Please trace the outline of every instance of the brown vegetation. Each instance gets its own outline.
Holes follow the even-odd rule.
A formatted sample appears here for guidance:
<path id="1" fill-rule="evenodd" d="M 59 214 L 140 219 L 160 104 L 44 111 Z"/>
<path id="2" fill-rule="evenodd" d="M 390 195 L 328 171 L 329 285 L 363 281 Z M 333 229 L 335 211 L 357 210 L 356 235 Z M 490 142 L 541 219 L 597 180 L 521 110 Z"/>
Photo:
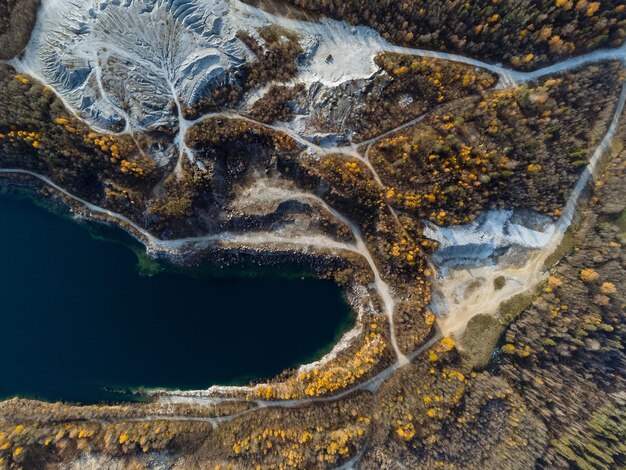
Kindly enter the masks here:
<path id="1" fill-rule="evenodd" d="M 293 4 L 309 11 L 318 12 L 358 25 L 363 24 L 378 30 L 384 37 L 398 44 L 419 48 L 448 51 L 486 59 L 492 62 L 510 63 L 515 67 L 529 69 L 570 56 L 602 47 L 617 47 L 623 43 L 626 23 L 626 12 L 622 3 L 617 0 L 600 1 L 576 0 L 482 0 L 471 2 L 434 2 L 426 0 L 410 0 L 406 1 L 384 0 L 373 2 L 369 0 L 357 0 L 349 2 L 341 0 L 288 0 Z"/>
<path id="2" fill-rule="evenodd" d="M 353 140 L 357 142 L 375 137 L 448 102 L 479 93 L 494 86 L 497 81 L 495 76 L 482 70 L 444 60 L 389 53 L 382 53 L 375 58 L 375 62 L 385 72 L 375 76 L 365 84 L 358 81 L 341 85 L 340 89 L 347 94 L 354 93 L 349 108 L 345 110 L 343 101 L 339 101 L 343 106 L 324 108 L 324 113 L 314 113 L 316 126 L 326 132 L 343 133 L 347 128 L 355 133 Z"/>
<path id="3" fill-rule="evenodd" d="M 554 468 L 607 469 L 622 466 L 626 463 L 626 454 L 621 444 L 626 428 L 623 415 L 626 366 L 624 324 L 626 275 L 624 249 L 626 232 L 617 222 L 626 208 L 623 180 L 626 175 L 626 160 L 623 154 L 607 168 L 605 175 L 596 185 L 596 194 L 585 214 L 586 220 L 575 238 L 574 249 L 554 270 L 538 301 L 512 324 L 506 333 L 501 369 L 505 378 L 523 393 L 530 409 L 544 420 L 550 431 L 550 446 L 539 462 L 541 466 Z M 617 287 L 607 289 L 607 282 Z"/>
<path id="4" fill-rule="evenodd" d="M 272 86 L 259 100 L 255 102 L 250 111 L 249 116 L 258 121 L 270 124 L 278 121 L 287 122 L 292 121 L 295 115 L 291 103 L 298 94 L 304 91 L 304 85 L 300 84 L 294 87 L 278 86 Z"/>
<path id="5" fill-rule="evenodd" d="M 77 118 L 69 113 L 51 90 L 25 76 L 18 74 L 9 66 L 0 65 L 0 88 L 4 91 L 0 97 L 0 162 L 2 166 L 32 170 L 51 177 L 73 193 L 94 202 L 105 203 L 107 191 L 112 191 L 125 199 L 125 212 L 133 212 L 142 205 L 143 196 L 159 179 L 153 160 L 139 151 L 134 140 L 126 136 L 120 137 L 93 132 Z M 128 194 L 134 194 L 139 200 L 128 199 Z"/>
<path id="6" fill-rule="evenodd" d="M 0 4 L 0 60 L 9 60 L 19 55 L 26 46 L 29 40 L 39 6 L 41 0 L 3 0 Z"/>
<path id="7" fill-rule="evenodd" d="M 511 89 L 484 92 L 480 97 L 461 100 L 437 110 L 420 124 L 385 138 L 373 146 L 369 156 L 387 187 L 387 201 L 397 208 L 440 225 L 464 224 L 486 208 L 526 208 L 558 216 L 597 142 L 608 127 L 620 89 L 622 69 L 618 64 L 603 64 L 568 73 L 563 77 L 545 79 L 538 83 Z"/>
<path id="8" fill-rule="evenodd" d="M 626 465 L 624 400 L 626 362 L 624 357 L 625 215 L 624 179 L 626 170 L 623 155 L 612 164 L 600 181 L 573 251 L 553 270 L 539 298 L 510 325 L 489 372 L 473 371 L 447 337 L 382 382 L 375 396 L 369 391 L 356 391 L 339 399 L 282 408 L 257 407 L 256 400 L 328 398 L 373 376 L 394 362 L 388 321 L 382 314 L 382 300 L 372 291 L 357 298 L 361 317 L 357 337 L 333 359 L 309 370 L 287 371 L 265 384 L 235 393 L 242 401 L 210 406 L 159 404 L 76 406 L 19 400 L 0 401 L 0 468 L 43 468 L 97 454 L 101 466 L 143 464 L 157 458 L 172 463 L 182 455 L 188 468 L 334 468 L 359 455 L 361 468 L 391 468 L 399 461 L 408 468 L 609 468 Z M 165 238 L 218 232 L 230 228 L 274 228 L 286 213 L 325 213 L 312 201 L 287 201 L 299 207 L 271 209 L 255 218 L 231 209 L 239 191 L 260 178 L 280 177 L 283 184 L 316 195 L 354 223 L 398 302 L 393 318 L 398 345 L 405 354 L 414 351 L 433 334 L 435 318 L 429 307 L 432 285 L 426 255 L 436 247 L 422 236 L 421 219 L 444 225 L 464 223 L 485 209 L 496 207 L 536 209 L 556 217 L 611 118 L 623 73 L 621 65 L 605 63 L 509 90 L 493 90 L 494 76 L 442 61 L 385 55 L 376 58 L 386 72 L 374 80 L 379 89 L 350 118 L 363 137 L 371 136 L 438 106 L 423 122 L 383 138 L 371 147 L 370 158 L 384 184 L 380 185 L 365 161 L 343 154 L 311 156 L 291 137 L 245 119 L 208 119 L 192 127 L 185 140 L 196 153 L 195 163 L 183 158 L 181 175 L 164 175 L 143 152 L 157 136 L 115 136 L 92 132 L 45 88 L 6 66 L 0 66 L 0 165 L 29 169 L 47 175 L 76 195 L 139 220 L 153 233 Z M 355 21 L 365 20 L 394 39 L 413 44 L 435 44 L 474 53 L 480 45 L 492 59 L 533 50 L 520 59 L 525 67 L 571 53 L 571 45 L 588 49 L 620 39 L 621 10 L 611 3 L 556 0 L 526 23 L 516 15 L 536 5 L 493 1 L 474 4 L 374 3 L 326 1 L 322 3 L 299 1 L 303 6 L 324 9 Z M 244 73 L 246 86 L 221 88 L 200 107 L 219 106 L 237 101 L 253 87 L 293 78 L 298 39 L 279 29 L 266 29 L 262 46 L 245 37 L 260 62 Z M 363 255 L 319 256 L 320 269 L 349 289 L 372 284 L 373 274 Z M 291 118 L 290 103 L 300 88 L 274 87 L 251 111 L 256 119 L 270 122 Z M 307 226 L 342 241 L 355 242 L 347 226 L 326 213 Z M 231 416 L 214 428 L 206 418 Z M 471 328 L 483 330 L 484 318 L 477 317 Z M 407 94 L 414 99 L 403 108 L 397 104 Z M 469 37 L 450 35 L 454 24 Z M 581 28 L 570 32 L 565 19 Z"/>

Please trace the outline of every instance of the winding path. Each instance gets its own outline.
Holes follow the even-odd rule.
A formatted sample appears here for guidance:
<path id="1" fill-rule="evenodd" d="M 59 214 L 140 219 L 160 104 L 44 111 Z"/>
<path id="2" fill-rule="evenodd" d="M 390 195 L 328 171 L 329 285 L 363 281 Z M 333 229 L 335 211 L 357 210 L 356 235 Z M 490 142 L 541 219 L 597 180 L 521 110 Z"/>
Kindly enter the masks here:
<path id="1" fill-rule="evenodd" d="M 275 401 L 252 400 L 257 407 L 234 415 L 217 418 L 174 416 L 155 416 L 133 419 L 119 419 L 123 421 L 164 419 L 208 422 L 215 426 L 256 410 L 269 407 L 294 408 L 339 400 L 356 392 L 365 391 L 375 394 L 381 386 L 395 371 L 404 366 L 434 345 L 442 336 L 438 329 L 434 337 L 406 357 L 397 346 L 393 320 L 395 301 L 389 286 L 384 280 L 365 242 L 359 227 L 320 198 L 309 193 L 294 193 L 291 198 L 311 200 L 349 228 L 356 244 L 341 243 L 324 236 L 283 237 L 268 233 L 240 234 L 230 232 L 172 240 L 161 240 L 125 216 L 93 204 L 69 192 L 44 175 L 21 169 L 0 169 L 0 174 L 20 174 L 36 178 L 73 201 L 85 207 L 90 213 L 97 214 L 116 220 L 154 251 L 181 252 L 201 244 L 228 243 L 257 245 L 276 244 L 283 246 L 309 247 L 357 253 L 366 260 L 374 276 L 374 287 L 381 299 L 391 330 L 391 343 L 398 360 L 393 365 L 353 387 L 333 395 L 313 398 Z M 379 185 L 384 186 L 368 157 L 372 146 L 381 139 L 420 122 L 428 113 L 409 121 L 374 138 L 355 144 L 325 148 L 318 146 L 284 126 L 266 124 L 232 112 L 210 113 L 196 120 L 184 119 L 181 103 L 170 81 L 171 92 L 178 109 L 179 132 L 174 140 L 179 152 L 176 174 L 182 173 L 182 162 L 185 155 L 193 160 L 193 150 L 186 145 L 185 138 L 188 129 L 204 120 L 212 118 L 239 119 L 287 135 L 315 156 L 342 155 L 356 159 L 365 164 Z M 588 64 L 606 60 L 620 60 L 624 62 L 626 58 L 626 46 L 609 50 L 600 50 L 573 58 L 530 72 L 520 72 L 459 55 L 394 46 L 386 42 L 384 51 L 446 60 L 482 68 L 498 75 L 503 83 L 514 85 L 561 73 Z M 533 267 L 539 272 L 545 260 L 561 242 L 563 234 L 570 226 L 584 190 L 591 180 L 599 162 L 609 149 L 616 133 L 626 100 L 626 85 L 624 85 L 610 127 L 595 152 L 586 170 L 577 183 L 558 224 L 558 229 L 554 239 Z M 180 403 L 191 402 L 208 406 L 229 401 L 243 401 L 242 399 L 212 396 L 199 397 L 190 392 L 170 392 L 165 396 L 156 391 L 161 402 Z M 124 131 L 116 133 L 95 127 L 76 112 L 55 89 L 57 96 L 75 117 L 98 132 L 119 135 L 133 133 L 128 115 Z M 22 73 L 28 74 L 45 84 L 43 79 L 17 60 L 7 62 Z M 340 468 L 349 468 L 358 461 L 365 450 L 365 445 L 360 453 Z M 274 22 L 292 27 L 293 20 L 280 19 Z M 393 215 L 397 218 L 396 212 L 389 206 Z M 358 150 L 365 148 L 364 155 Z"/>
<path id="2" fill-rule="evenodd" d="M 124 215 L 102 208 L 70 193 L 45 176 L 24 169 L 0 169 L 0 173 L 24 174 L 38 179 L 86 208 L 93 213 L 116 219 L 129 228 L 152 250 L 169 252 L 178 251 L 195 244 L 223 242 L 254 244 L 276 244 L 294 246 L 308 246 L 351 251 L 359 254 L 366 259 L 375 277 L 375 287 L 379 294 L 390 322 L 392 346 L 398 359 L 398 365 L 405 365 L 408 360 L 397 345 L 393 323 L 394 300 L 389 287 L 383 279 L 358 227 L 347 218 L 318 197 L 311 194 L 297 194 L 299 198 L 313 199 L 335 217 L 350 228 L 356 241 L 356 246 L 336 242 L 326 237 L 305 237 L 301 239 L 289 237 L 279 237 L 266 233 L 242 235 L 228 232 L 204 236 L 162 241 Z M 181 162 L 185 153 L 193 158 L 193 151 L 185 143 L 186 131 L 195 125 L 212 118 L 239 119 L 287 135 L 316 155 L 320 156 L 341 154 L 357 159 L 365 164 L 379 184 L 383 185 L 378 173 L 369 161 L 369 151 L 376 142 L 394 133 L 409 127 L 423 120 L 431 111 L 385 132 L 378 136 L 356 144 L 326 148 L 316 145 L 284 126 L 269 125 L 233 112 L 209 113 L 195 120 L 185 120 L 174 86 L 170 83 L 178 113 L 179 131 L 174 141 L 179 148 L 179 159 L 176 172 L 182 171 Z M 626 46 L 612 50 L 601 50 L 577 57 L 531 72 L 520 72 L 489 64 L 459 55 L 392 46 L 388 51 L 443 59 L 480 67 L 517 82 L 534 80 L 543 76 L 563 72 L 588 63 L 611 59 L 625 60 Z M 616 131 L 618 119 L 624 104 L 623 92 L 611 127 L 589 165 L 595 167 L 599 158 L 608 147 Z M 565 214 L 570 217 L 561 225 L 570 226 L 572 212 L 576 207 L 580 193 L 588 182 L 589 177 L 581 177 L 575 189 L 576 197 L 570 198 Z M 56 94 L 77 117 L 82 120 L 56 90 Z M 388 206 L 393 215 L 399 223 L 397 212 Z M 358 150 L 364 146 L 366 150 L 364 157 Z M 19 68 L 19 62 L 12 60 L 11 65 Z M 29 74 L 33 71 L 22 71 Z"/>

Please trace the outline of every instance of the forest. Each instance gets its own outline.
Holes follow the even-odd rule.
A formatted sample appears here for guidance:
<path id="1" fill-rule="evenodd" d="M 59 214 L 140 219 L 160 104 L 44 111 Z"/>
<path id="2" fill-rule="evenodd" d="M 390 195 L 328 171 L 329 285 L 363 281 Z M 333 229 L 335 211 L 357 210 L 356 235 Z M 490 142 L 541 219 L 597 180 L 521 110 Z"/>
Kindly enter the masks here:
<path id="1" fill-rule="evenodd" d="M 2 176 L 2 184 L 28 185 L 70 206 L 75 212 L 103 222 L 118 224 L 140 237 L 124 220 L 133 222 L 173 251 L 158 253 L 184 265 L 214 262 L 226 265 L 253 258 L 274 268 L 287 260 L 313 267 L 317 275 L 340 284 L 357 318 L 350 340 L 319 363 L 250 382 L 250 388 L 213 390 L 211 396 L 144 395 L 142 402 L 82 406 L 16 398 L 0 401 L 0 469 L 59 467 L 77 460 L 97 468 L 152 468 L 158 464 L 184 468 L 332 469 L 356 460 L 362 469 L 398 468 L 491 469 L 557 468 L 602 469 L 626 468 L 626 369 L 624 316 L 626 275 L 626 154 L 622 149 L 626 131 L 622 118 L 614 143 L 558 252 L 545 264 L 546 276 L 517 309 L 503 307 L 493 316 L 483 316 L 473 326 L 486 359 L 478 362 L 456 338 L 442 336 L 431 304 L 440 280 L 431 261 L 438 244 L 424 235 L 425 220 L 443 228 L 468 223 L 490 208 L 540 212 L 556 221 L 614 115 L 626 73 L 621 62 L 601 62 L 507 88 L 486 70 L 441 60 L 385 52 L 371 58 L 381 69 L 371 79 L 349 80 L 319 97 L 310 85 L 294 83 L 302 50 L 296 35 L 273 26 L 252 35 L 238 34 L 256 58 L 212 85 L 204 100 L 181 110 L 190 128 L 178 141 L 173 138 L 186 121 L 172 129 L 121 133 L 96 132 L 63 104 L 54 91 L 8 65 L 0 65 L 0 167 L 29 170 L 49 178 L 75 196 L 59 194 L 22 175 Z M 521 69 L 534 68 L 598 48 L 622 46 L 626 17 L 624 4 L 613 0 L 441 0 L 286 0 L 300 10 L 373 27 L 395 44 L 455 52 Z M 35 0 L 7 0 L 0 3 L 0 57 L 14 57 L 25 47 L 38 4 Z M 307 109 L 314 137 L 279 124 L 291 120 Z M 346 141 L 334 148 L 316 144 L 323 133 L 335 133 Z M 119 217 L 89 214 L 77 197 L 115 213 Z M 192 246 L 188 238 L 216 236 L 217 243 Z M 168 162 L 160 166 L 152 155 L 164 152 Z M 250 107 L 242 104 L 257 92 L 261 95 Z M 183 239 L 181 251 L 170 248 Z"/>
<path id="2" fill-rule="evenodd" d="M 0 4 L 0 60 L 9 60 L 21 53 L 26 46 L 30 37 L 30 33 L 34 25 L 38 9 L 40 4 L 40 0 L 3 0 Z"/>
<path id="3" fill-rule="evenodd" d="M 366 25 L 377 30 L 387 39 L 397 44 L 418 48 L 449 51 L 475 57 L 492 62 L 511 65 L 519 69 L 532 69 L 574 55 L 581 54 L 602 47 L 617 47 L 623 44 L 626 28 L 625 5 L 619 0 L 594 1 L 584 0 L 478 0 L 474 1 L 450 0 L 443 1 L 413 0 L 353 0 L 348 2 L 341 0 L 287 0 L 292 4 L 309 11 L 320 13 L 358 25 Z"/>

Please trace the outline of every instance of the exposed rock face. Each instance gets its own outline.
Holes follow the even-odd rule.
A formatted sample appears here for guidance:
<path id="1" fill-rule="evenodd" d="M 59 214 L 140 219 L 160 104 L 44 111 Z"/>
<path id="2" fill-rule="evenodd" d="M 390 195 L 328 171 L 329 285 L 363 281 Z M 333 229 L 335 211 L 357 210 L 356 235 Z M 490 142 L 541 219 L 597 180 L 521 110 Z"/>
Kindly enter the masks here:
<path id="1" fill-rule="evenodd" d="M 257 59 L 238 34 L 242 32 L 263 45 L 264 41 L 259 34 L 258 29 L 277 24 L 297 37 L 303 51 L 298 61 L 299 81 L 308 84 L 319 82 L 327 86 L 333 86 L 351 79 L 371 76 L 377 69 L 371 58 L 385 41 L 367 28 L 351 28 L 342 23 L 329 20 L 315 24 L 273 17 L 258 9 L 235 1 L 223 0 L 74 0 L 44 2 L 24 59 L 14 62 L 17 69 L 35 76 L 56 90 L 72 108 L 87 116 L 94 127 L 106 130 L 147 130 L 176 129 L 178 125 L 178 108 L 193 106 L 217 87 L 235 85 L 238 80 L 237 71 L 243 64 Z M 327 60 L 332 50 L 338 59 Z"/>
<path id="2" fill-rule="evenodd" d="M 0 462 L 38 469 L 64 462 L 76 467 L 225 468 L 353 468 L 441 468 L 494 468 L 565 467 L 579 445 L 570 439 L 571 422 L 595 431 L 600 426 L 582 422 L 592 410 L 601 419 L 618 415 L 615 389 L 623 394 L 623 276 L 624 252 L 623 155 L 598 182 L 591 210 L 600 213 L 592 243 L 580 243 L 568 266 L 547 272 L 548 259 L 556 257 L 591 179 L 612 145 L 624 140 L 623 111 L 626 93 L 622 79 L 625 48 L 593 53 L 527 74 L 461 56 L 392 46 L 372 30 L 326 19 L 311 23 L 275 16 L 236 0 L 46 0 L 26 54 L 0 67 L 0 174 L 20 182 L 36 180 L 82 215 L 122 226 L 146 244 L 149 253 L 191 265 L 208 259 L 227 264 L 255 258 L 272 266 L 285 260 L 309 263 L 344 287 L 356 317 L 356 325 L 323 360 L 246 387 L 215 386 L 205 391 L 155 391 L 153 403 L 122 406 L 69 406 L 16 399 L 0 401 Z M 523 309 L 527 311 L 506 333 L 506 346 L 495 348 L 503 330 Z M 490 364 L 497 375 L 472 369 Z M 623 430 L 608 439 L 622 443 Z"/>
<path id="3" fill-rule="evenodd" d="M 439 227 L 427 221 L 424 233 L 427 237 L 439 242 L 439 249 L 433 256 L 433 260 L 442 268 L 441 274 L 445 274 L 448 268 L 458 266 L 492 264 L 497 262 L 498 255 L 518 247 L 533 249 L 540 249 L 548 243 L 555 229 L 549 218 L 535 214 L 528 214 L 524 217 L 511 211 L 490 211 L 482 214 L 473 222 L 466 225 L 447 227 Z M 531 228 L 533 221 L 538 228 Z"/>
<path id="4" fill-rule="evenodd" d="M 60 92 L 74 108 L 87 113 L 98 125 L 109 128 L 127 119 L 134 128 L 172 127 L 176 125 L 172 106 L 178 102 L 193 103 L 215 82 L 226 80 L 226 73 L 249 59 L 250 55 L 243 43 L 235 38 L 238 26 L 228 15 L 228 3 L 222 0 L 199 2 L 188 0 L 153 0 L 45 2 L 29 48 L 23 62 L 24 67 L 31 70 Z"/>

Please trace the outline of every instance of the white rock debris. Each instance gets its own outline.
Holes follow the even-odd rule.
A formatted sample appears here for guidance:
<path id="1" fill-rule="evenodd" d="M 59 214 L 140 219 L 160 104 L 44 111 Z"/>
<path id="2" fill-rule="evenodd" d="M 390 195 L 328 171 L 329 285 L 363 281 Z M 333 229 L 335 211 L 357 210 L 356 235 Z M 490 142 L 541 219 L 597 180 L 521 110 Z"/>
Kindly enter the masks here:
<path id="1" fill-rule="evenodd" d="M 172 108 L 177 97 L 185 104 L 191 104 L 204 95 L 207 89 L 224 79 L 225 72 L 251 59 L 252 55 L 235 36 L 239 28 L 235 17 L 228 16 L 229 4 L 223 0 L 198 2 L 190 0 L 72 0 L 66 1 L 44 0 L 30 43 L 18 67 L 38 77 L 59 92 L 73 108 L 87 115 L 94 124 L 107 129 L 122 122 L 134 129 L 176 126 L 176 113 Z"/>
<path id="2" fill-rule="evenodd" d="M 540 276 L 537 263 L 533 262 L 554 237 L 557 225 L 546 216 L 532 213 L 516 214 L 512 211 L 487 211 L 470 224 L 442 228 L 425 221 L 424 235 L 440 243 L 438 250 L 430 257 L 437 273 L 436 288 L 431 306 L 437 315 L 444 334 L 460 337 L 470 319 L 479 314 L 496 314 L 501 303 L 522 292 L 533 283 L 536 276 Z"/>
<path id="3" fill-rule="evenodd" d="M 39 79 L 56 90 L 70 107 L 83 115 L 94 128 L 109 131 L 123 126 L 125 131 L 153 129 L 163 126 L 173 128 L 179 124 L 176 107 L 193 105 L 216 86 L 230 83 L 231 77 L 229 73 L 247 62 L 255 60 L 254 54 L 237 37 L 238 31 L 244 31 L 260 40 L 258 31 L 260 27 L 275 24 L 290 30 L 300 37 L 304 53 L 299 61 L 300 75 L 297 81 L 308 85 L 319 82 L 328 86 L 335 86 L 347 80 L 371 76 L 377 69 L 373 61 L 374 54 L 385 43 L 371 29 L 350 27 L 341 22 L 326 20 L 316 24 L 276 17 L 254 7 L 232 0 L 44 0 L 29 44 L 22 59 L 13 61 L 16 68 Z"/>
<path id="4" fill-rule="evenodd" d="M 360 80 L 366 81 L 379 71 L 373 58 L 383 51 L 444 59 L 489 70 L 500 76 L 502 86 L 509 86 L 605 59 L 625 59 L 626 47 L 589 53 L 533 72 L 519 72 L 458 55 L 392 46 L 371 28 L 350 26 L 345 23 L 328 19 L 312 23 L 275 16 L 237 0 L 43 0 L 36 25 L 24 55 L 10 62 L 18 72 L 29 74 L 52 88 L 66 106 L 98 131 L 124 133 L 166 127 L 177 132 L 172 143 L 179 151 L 163 153 L 157 160 L 163 165 L 178 155 L 177 172 L 181 171 L 183 158 L 195 159 L 185 142 L 186 130 L 209 117 L 237 118 L 255 122 L 229 110 L 189 121 L 183 115 L 182 108 L 195 104 L 216 86 L 229 83 L 238 67 L 257 59 L 236 34 L 242 30 L 262 42 L 258 29 L 273 24 L 296 34 L 304 51 L 298 62 L 298 76 L 289 84 L 304 83 L 311 97 L 293 123 L 263 126 L 287 134 L 317 157 L 337 153 L 362 161 L 381 185 L 380 178 L 368 158 L 369 148 L 379 139 L 417 123 L 423 115 L 362 144 L 368 150 L 362 155 L 355 143 L 345 143 L 345 135 L 319 134 L 308 128 L 307 117 L 313 108 L 325 106 L 325 91 Z M 569 199 L 563 215 L 556 223 L 536 215 L 499 211 L 487 212 L 466 226 L 442 228 L 426 224 L 425 235 L 440 242 L 442 248 L 431 257 L 438 275 L 433 310 L 439 315 L 438 324 L 441 335 L 460 337 L 471 318 L 479 314 L 496 314 L 503 303 L 535 287 L 545 276 L 544 262 L 558 247 L 575 214 L 581 195 L 594 174 L 596 166 L 611 145 L 626 99 L 626 85 L 615 110 L 613 121 Z M 145 243 L 151 253 L 183 253 L 202 246 L 254 246 L 266 249 L 273 245 L 306 251 L 348 251 L 363 256 L 374 275 L 370 290 L 376 293 L 390 324 L 390 343 L 398 360 L 389 370 L 405 365 L 413 355 L 405 356 L 396 344 L 394 314 L 397 298 L 381 274 L 358 226 L 316 196 L 281 187 L 259 188 L 253 201 L 262 210 L 266 204 L 284 200 L 309 201 L 350 229 L 354 243 L 339 242 L 321 234 L 309 233 L 308 226 L 301 225 L 292 230 L 241 234 L 228 232 L 178 240 L 160 240 L 123 215 L 92 204 L 73 195 L 43 175 L 20 169 L 0 169 L 0 173 L 13 173 L 34 176 L 95 214 L 118 220 Z M 247 105 L 259 99 L 269 87 L 251 91 Z"/>
<path id="5" fill-rule="evenodd" d="M 585 189 L 593 178 L 602 157 L 609 151 L 626 103 L 626 87 L 625 83 L 615 108 L 612 121 L 603 138 L 594 152 L 588 165 L 575 186 L 559 219 L 554 223 L 539 214 L 514 214 L 509 211 L 492 211 L 484 213 L 469 225 L 442 228 L 426 223 L 425 236 L 441 242 L 441 248 L 430 258 L 437 272 L 432 308 L 438 316 L 438 323 L 444 335 L 461 338 L 470 320 L 479 314 L 497 315 L 503 303 L 536 287 L 546 276 L 545 263 L 560 245 L 575 216 Z"/>

